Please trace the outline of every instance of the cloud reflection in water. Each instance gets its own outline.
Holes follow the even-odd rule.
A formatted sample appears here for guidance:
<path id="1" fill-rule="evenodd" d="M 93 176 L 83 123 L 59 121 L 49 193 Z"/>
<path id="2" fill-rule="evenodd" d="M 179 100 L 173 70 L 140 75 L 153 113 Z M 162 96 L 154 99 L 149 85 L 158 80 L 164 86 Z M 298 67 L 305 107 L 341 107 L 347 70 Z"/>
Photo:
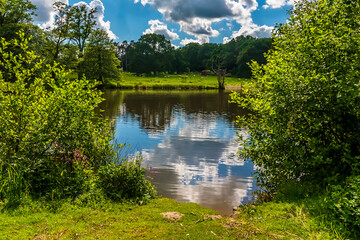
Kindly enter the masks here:
<path id="1" fill-rule="evenodd" d="M 122 102 L 115 108 L 117 113 L 107 111 L 110 117 L 116 120 L 114 128 L 117 133 L 116 137 L 119 142 L 125 142 L 132 145 L 144 158 L 143 166 L 152 166 L 153 170 L 150 174 L 153 178 L 153 182 L 157 187 L 159 194 L 184 202 L 195 202 L 207 207 L 212 208 L 223 214 L 232 214 L 232 207 L 251 200 L 251 193 L 253 189 L 252 173 L 254 169 L 253 164 L 234 158 L 238 146 L 234 139 L 236 135 L 233 121 L 239 112 L 235 112 L 235 108 L 228 103 L 228 93 L 208 92 L 173 92 L 161 93 L 148 91 L 139 93 L 133 92 L 125 93 L 120 91 Z"/>

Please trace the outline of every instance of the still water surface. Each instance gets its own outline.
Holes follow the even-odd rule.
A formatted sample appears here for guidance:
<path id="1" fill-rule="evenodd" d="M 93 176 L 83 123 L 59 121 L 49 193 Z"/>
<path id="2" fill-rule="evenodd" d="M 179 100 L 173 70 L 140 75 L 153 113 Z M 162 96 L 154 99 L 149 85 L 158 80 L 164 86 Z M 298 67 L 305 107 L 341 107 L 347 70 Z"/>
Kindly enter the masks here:
<path id="1" fill-rule="evenodd" d="M 206 91 L 177 91 L 127 90 L 109 90 L 104 93 L 105 100 L 101 105 L 106 117 L 114 120 L 113 127 L 116 132 L 114 137 L 118 143 L 131 144 L 125 150 L 130 154 L 141 153 L 144 159 L 143 165 L 151 170 L 149 174 L 160 195 L 183 202 L 194 202 L 206 207 L 217 210 L 221 214 L 231 214 L 233 207 L 251 200 L 251 193 L 254 189 L 254 183 L 252 177 L 254 167 L 251 163 L 240 160 L 234 156 L 238 146 L 234 139 L 236 135 L 234 122 L 236 115 L 247 114 L 242 110 L 238 109 L 236 105 L 228 103 L 230 92 Z"/>

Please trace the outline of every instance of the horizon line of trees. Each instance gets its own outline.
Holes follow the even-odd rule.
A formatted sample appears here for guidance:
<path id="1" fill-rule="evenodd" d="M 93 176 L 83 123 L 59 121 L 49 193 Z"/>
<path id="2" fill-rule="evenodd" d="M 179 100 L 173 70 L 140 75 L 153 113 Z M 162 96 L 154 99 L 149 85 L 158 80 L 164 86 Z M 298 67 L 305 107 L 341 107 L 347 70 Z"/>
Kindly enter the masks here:
<path id="1" fill-rule="evenodd" d="M 270 50 L 272 46 L 272 38 L 257 38 L 250 36 L 240 36 L 233 39 L 226 44 L 206 43 L 202 44 L 196 43 L 190 43 L 182 47 L 176 48 L 172 46 L 170 41 L 165 39 L 164 35 L 152 34 L 144 34 L 137 42 L 133 41 L 124 41 L 121 43 L 115 43 L 117 50 L 117 56 L 121 61 L 123 70 L 127 72 L 133 72 L 139 74 L 146 74 L 164 72 L 174 73 L 195 72 L 200 72 L 204 70 L 208 70 L 215 72 L 217 67 L 226 70 L 227 74 L 238 77 L 247 78 L 251 78 L 251 70 L 248 64 L 253 60 L 262 65 L 266 63 L 264 54 Z"/>
<path id="2" fill-rule="evenodd" d="M 55 12 L 54 23 L 51 28 L 43 29 L 33 24 L 36 7 L 30 0 L 9 0 L 0 2 L 0 37 L 8 41 L 18 37 L 17 32 L 24 31 L 26 37 L 32 37 L 29 43 L 31 49 L 44 60 L 44 64 L 51 64 L 58 63 L 66 69 L 70 69 L 77 73 L 77 78 L 85 76 L 90 79 L 94 79 L 105 84 L 108 79 L 121 79 L 121 70 L 138 74 L 147 74 L 164 72 L 173 73 L 199 72 L 206 70 L 239 77 L 250 78 L 252 73 L 249 64 L 253 59 L 260 64 L 267 63 L 264 55 L 272 46 L 272 38 L 256 38 L 249 36 L 240 36 L 225 44 L 207 43 L 202 44 L 192 43 L 177 49 L 162 35 L 154 34 L 146 34 L 140 37 L 137 42 L 133 41 L 114 42 L 104 30 L 97 28 L 95 18 L 96 9 L 90 9 L 83 5 L 71 6 L 62 2 L 55 2 L 53 6 Z M 5 69 L 0 69 L 4 76 L 8 76 Z"/>

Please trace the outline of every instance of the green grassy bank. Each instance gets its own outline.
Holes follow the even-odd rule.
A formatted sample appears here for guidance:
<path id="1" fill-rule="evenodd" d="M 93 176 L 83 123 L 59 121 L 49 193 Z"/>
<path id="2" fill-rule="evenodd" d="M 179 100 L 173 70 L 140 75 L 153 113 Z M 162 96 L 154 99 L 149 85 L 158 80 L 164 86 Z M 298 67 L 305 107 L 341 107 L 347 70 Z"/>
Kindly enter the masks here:
<path id="1" fill-rule="evenodd" d="M 0 225 L 1 239 L 342 239 L 334 230 L 327 229 L 324 225 L 319 224 L 318 217 L 314 217 L 309 214 L 304 206 L 298 204 L 278 203 L 268 203 L 257 205 L 247 205 L 238 209 L 232 217 L 218 216 L 215 211 L 205 208 L 193 203 L 180 203 L 169 199 L 161 198 L 153 200 L 148 204 L 141 206 L 137 205 L 108 203 L 90 207 L 79 207 L 73 204 L 64 204 L 54 212 L 34 205 L 33 207 L 25 206 L 13 211 L 6 210 L 0 213 L 1 224 Z M 167 219 L 162 215 L 166 212 L 177 212 L 183 214 L 182 218 L 178 220 Z"/>
<path id="2" fill-rule="evenodd" d="M 147 75 L 137 76 L 131 73 L 122 73 L 122 80 L 109 80 L 106 87 L 111 88 L 117 88 L 132 89 L 136 88 L 151 89 L 217 89 L 218 87 L 217 77 L 209 75 L 210 76 L 202 76 L 199 74 L 192 73 L 179 75 L 167 74 L 152 75 L 148 76 Z M 225 84 L 226 87 L 235 88 L 242 88 L 240 87 L 247 84 L 248 79 L 244 79 L 233 77 L 226 77 Z"/>

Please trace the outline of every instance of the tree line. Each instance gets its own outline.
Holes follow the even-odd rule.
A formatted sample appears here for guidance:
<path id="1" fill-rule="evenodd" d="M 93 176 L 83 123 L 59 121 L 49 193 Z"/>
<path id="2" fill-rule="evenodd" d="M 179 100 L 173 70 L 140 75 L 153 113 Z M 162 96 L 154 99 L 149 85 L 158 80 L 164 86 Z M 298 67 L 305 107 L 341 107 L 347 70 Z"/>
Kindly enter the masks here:
<path id="1" fill-rule="evenodd" d="M 261 64 L 265 63 L 264 53 L 270 49 L 272 44 L 271 38 L 265 38 L 259 39 L 248 36 L 240 36 L 225 44 L 205 43 L 206 44 L 191 43 L 181 48 L 175 48 L 163 35 L 153 34 L 146 34 L 140 37 L 138 41 L 125 41 L 121 43 L 113 42 L 104 30 L 97 28 L 95 18 L 96 9 L 91 9 L 84 5 L 71 6 L 62 2 L 55 2 L 53 6 L 55 14 L 53 25 L 44 30 L 33 24 L 33 18 L 35 14 L 36 6 L 32 4 L 30 0 L 11 0 L 1 2 L 0 13 L 0 37 L 9 40 L 18 38 L 16 34 L 20 29 L 25 32 L 26 37 L 32 36 L 29 45 L 31 50 L 44 59 L 46 64 L 58 63 L 65 68 L 72 70 L 78 74 L 77 78 L 85 76 L 90 79 L 94 79 L 106 84 L 107 79 L 120 79 L 121 70 L 141 74 L 147 74 L 164 72 L 173 73 L 200 72 L 206 70 L 217 72 L 221 71 L 225 75 L 230 75 L 245 78 L 251 77 L 251 70 L 248 64 L 254 59 Z"/>
<path id="2" fill-rule="evenodd" d="M 116 44 L 118 56 L 121 60 L 124 71 L 133 72 L 139 74 L 144 73 L 148 74 L 162 72 L 180 73 L 189 72 L 200 72 L 206 70 L 214 71 L 218 68 L 226 70 L 226 73 L 238 77 L 247 78 L 251 78 L 251 70 L 248 64 L 253 60 L 261 64 L 267 63 L 264 54 L 271 48 L 272 44 L 271 38 L 263 38 L 259 39 L 249 36 L 240 36 L 233 39 L 229 42 L 225 44 L 205 43 L 206 44 L 190 43 L 183 47 L 175 49 L 171 44 L 164 36 L 155 34 L 147 34 L 142 36 L 137 42 L 132 41 L 130 42 L 125 41 L 121 43 Z"/>

